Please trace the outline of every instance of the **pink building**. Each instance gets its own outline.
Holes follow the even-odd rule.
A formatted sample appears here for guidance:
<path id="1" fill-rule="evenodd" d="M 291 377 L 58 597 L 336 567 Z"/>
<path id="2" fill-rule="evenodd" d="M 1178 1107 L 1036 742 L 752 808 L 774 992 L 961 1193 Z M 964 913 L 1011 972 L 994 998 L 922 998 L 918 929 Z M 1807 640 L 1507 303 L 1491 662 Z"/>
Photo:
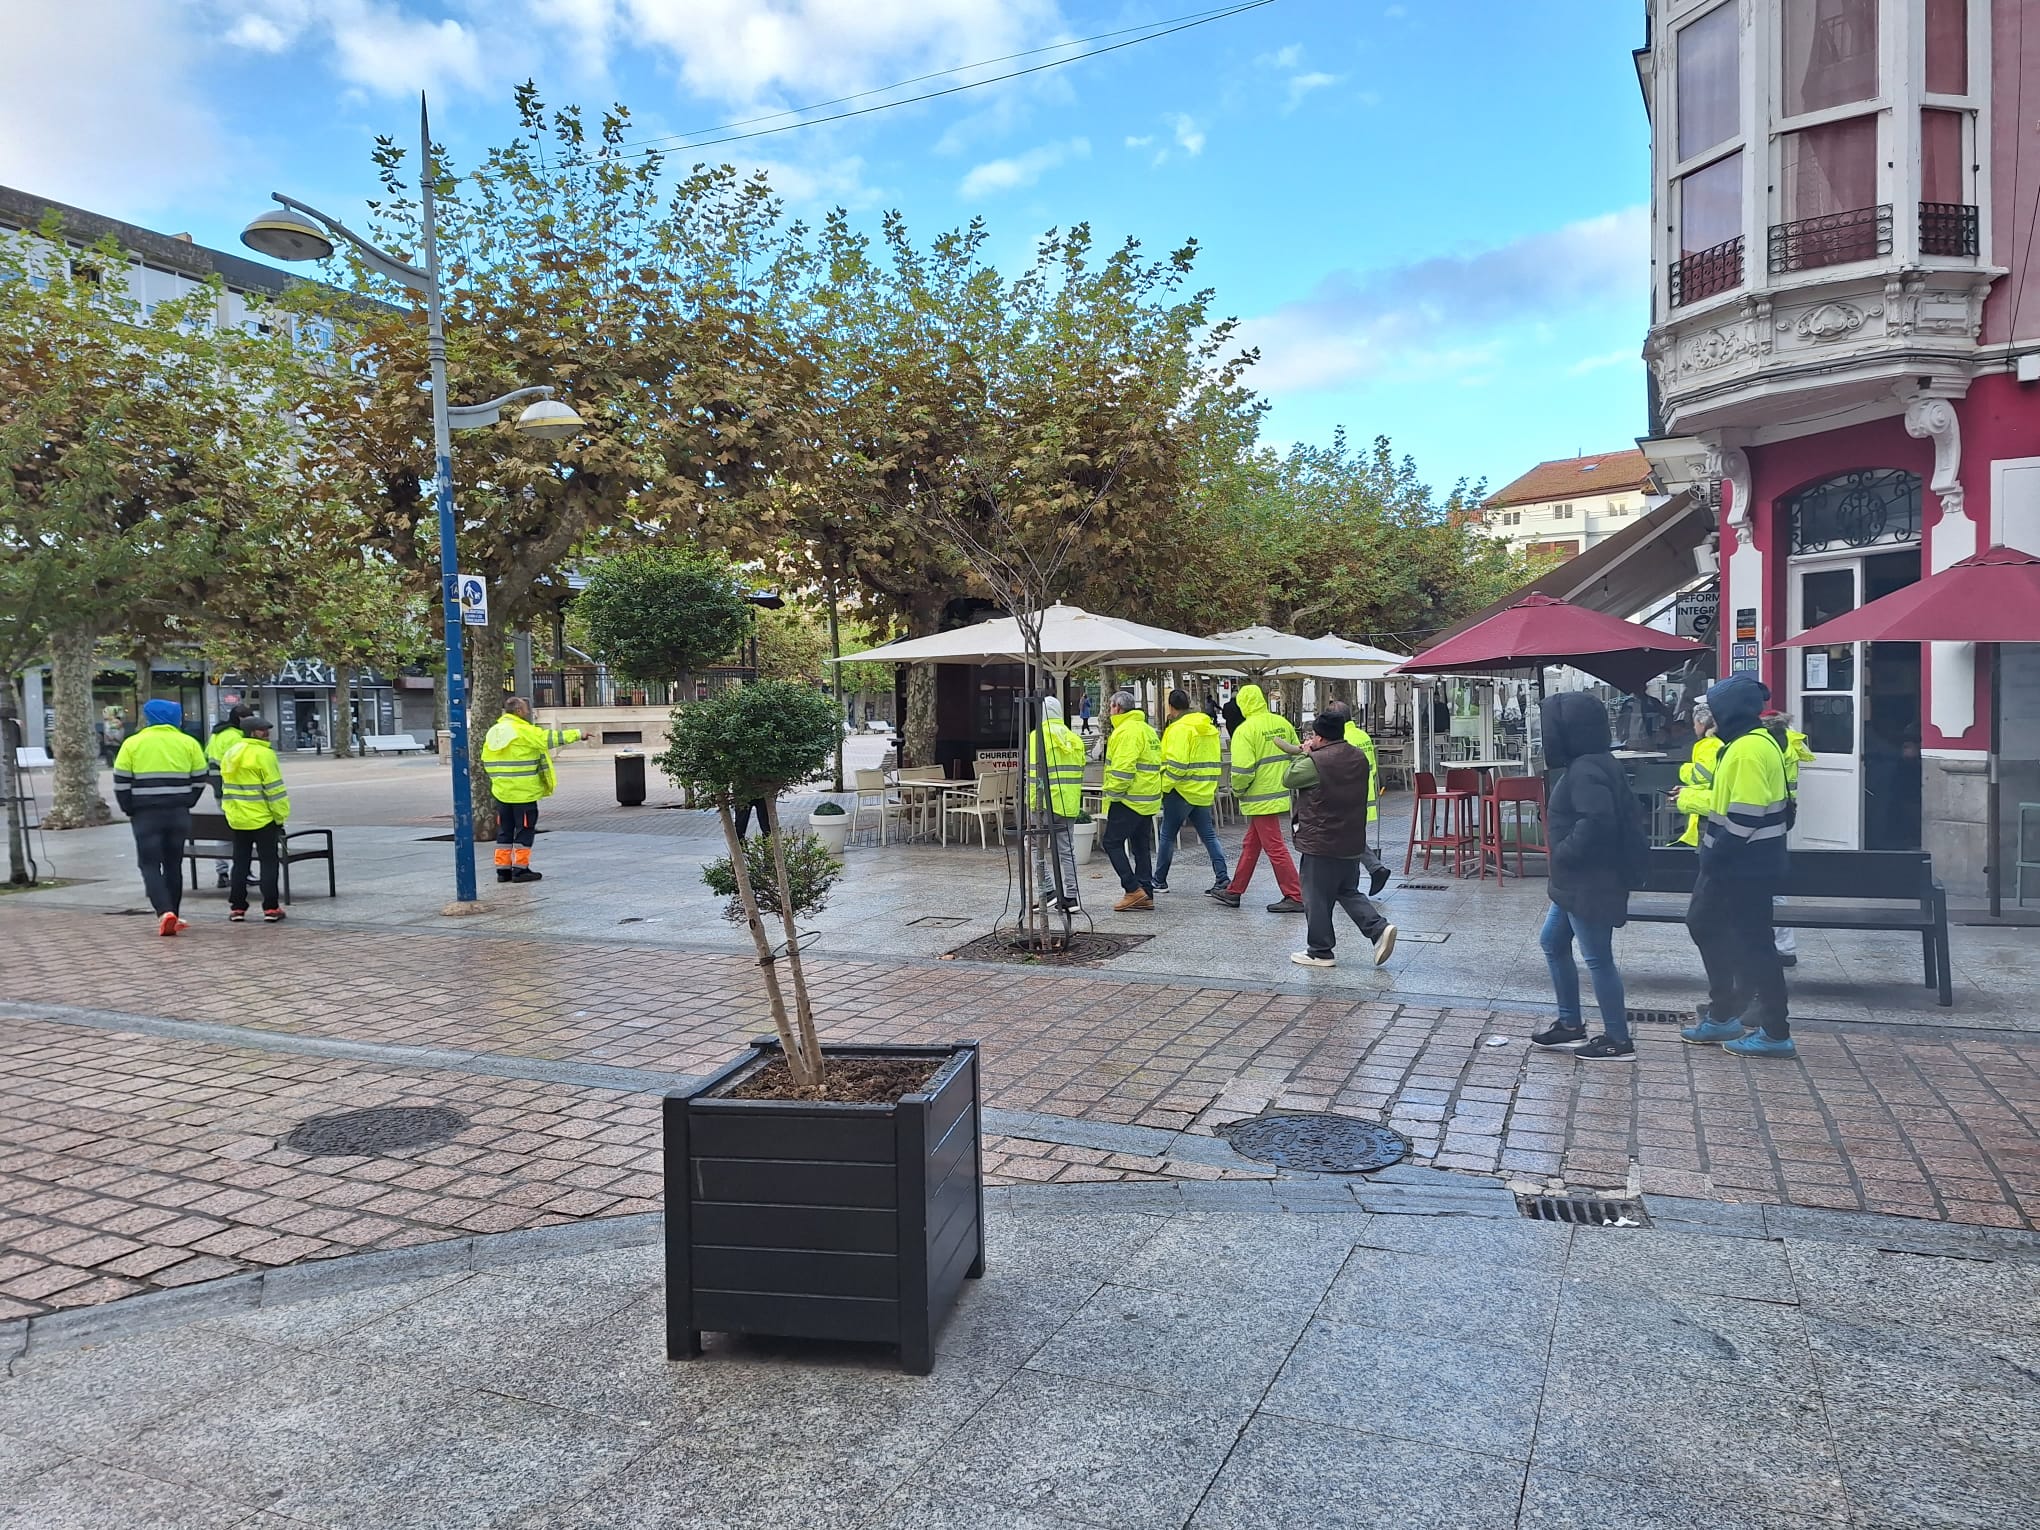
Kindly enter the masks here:
<path id="1" fill-rule="evenodd" d="M 1698 485 L 1717 498 L 1721 668 L 1756 671 L 1807 734 L 1818 759 L 1802 770 L 1796 843 L 1815 848 L 1927 848 L 1951 890 L 1972 894 L 1983 884 L 1987 678 L 1971 645 L 1883 644 L 1781 651 L 1776 643 L 1997 541 L 2040 551 L 2040 281 L 2033 281 L 2040 158 L 2040 8 L 2033 0 L 1647 0 L 1648 42 L 1636 57 L 1653 131 L 1652 438 L 1644 444 L 1667 487 Z M 2006 716 L 2040 718 L 2040 665 L 2027 648 L 2006 659 Z M 2040 800 L 2040 766 L 2006 777 L 2005 803 Z M 2040 759 L 2039 721 L 2007 732 L 2008 753 Z"/>

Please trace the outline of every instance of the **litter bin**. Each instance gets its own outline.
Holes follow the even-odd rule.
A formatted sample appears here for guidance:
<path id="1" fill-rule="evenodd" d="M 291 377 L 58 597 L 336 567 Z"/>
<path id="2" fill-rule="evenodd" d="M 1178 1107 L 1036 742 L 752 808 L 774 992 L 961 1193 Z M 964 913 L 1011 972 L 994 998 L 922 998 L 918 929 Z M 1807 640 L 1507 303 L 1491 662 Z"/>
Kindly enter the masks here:
<path id="1" fill-rule="evenodd" d="M 623 806 L 642 806 L 646 798 L 646 757 L 642 753 L 634 751 L 620 751 L 614 758 L 616 802 Z"/>

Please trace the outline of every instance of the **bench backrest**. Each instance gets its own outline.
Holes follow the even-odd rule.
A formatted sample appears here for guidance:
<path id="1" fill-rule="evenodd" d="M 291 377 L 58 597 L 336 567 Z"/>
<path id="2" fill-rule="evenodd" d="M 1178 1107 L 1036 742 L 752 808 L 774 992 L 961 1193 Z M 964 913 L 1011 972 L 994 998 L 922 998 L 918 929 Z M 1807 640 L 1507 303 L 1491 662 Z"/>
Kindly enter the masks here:
<path id="1" fill-rule="evenodd" d="M 19 746 L 16 750 L 16 768 L 27 770 L 53 768 L 53 759 L 44 748 L 37 746 Z"/>
<path id="2" fill-rule="evenodd" d="M 1934 896 L 1931 856 L 1923 851 L 1855 851 L 1791 849 L 1782 893 L 1789 896 L 1923 902 Z M 1691 848 L 1652 848 L 1646 891 L 1690 894 L 1698 871 L 1698 853 Z"/>
<path id="3" fill-rule="evenodd" d="M 365 744 L 370 747 L 422 750 L 424 746 L 410 733 L 389 735 L 367 735 L 364 740 Z"/>
<path id="4" fill-rule="evenodd" d="M 232 839 L 232 829 L 224 814 L 194 811 L 191 815 L 191 838 L 226 841 Z"/>

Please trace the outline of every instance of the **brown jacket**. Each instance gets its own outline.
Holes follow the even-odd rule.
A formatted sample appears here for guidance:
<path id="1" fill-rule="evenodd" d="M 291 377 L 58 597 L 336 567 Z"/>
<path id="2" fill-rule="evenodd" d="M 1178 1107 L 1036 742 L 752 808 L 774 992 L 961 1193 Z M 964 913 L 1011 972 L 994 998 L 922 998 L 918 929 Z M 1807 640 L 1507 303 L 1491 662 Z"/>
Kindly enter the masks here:
<path id="1" fill-rule="evenodd" d="M 1297 820 L 1295 843 L 1300 853 L 1347 859 L 1357 858 L 1365 851 L 1370 770 L 1365 753 L 1350 744 L 1341 741 L 1322 743 L 1309 755 L 1318 770 L 1319 786 L 1295 793 Z"/>

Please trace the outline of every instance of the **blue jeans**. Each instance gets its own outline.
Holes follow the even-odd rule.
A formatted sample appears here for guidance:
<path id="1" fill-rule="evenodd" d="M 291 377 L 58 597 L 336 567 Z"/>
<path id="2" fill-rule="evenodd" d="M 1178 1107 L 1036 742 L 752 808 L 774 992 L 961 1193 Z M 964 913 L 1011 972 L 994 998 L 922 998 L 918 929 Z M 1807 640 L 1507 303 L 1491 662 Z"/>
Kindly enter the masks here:
<path id="1" fill-rule="evenodd" d="M 1559 1024 L 1569 1028 L 1583 1027 L 1579 978 L 1572 951 L 1575 940 L 1588 971 L 1606 1035 L 1616 1043 L 1630 1040 L 1622 979 L 1612 951 L 1613 927 L 1588 923 L 1552 903 L 1539 937 L 1547 962 L 1560 1013 Z"/>
<path id="2" fill-rule="evenodd" d="M 1166 884 L 1181 827 L 1187 821 L 1197 834 L 1210 859 L 1215 881 L 1224 883 L 1229 875 L 1223 851 L 1215 831 L 1212 808 L 1208 805 L 1194 806 L 1188 803 L 1179 792 L 1169 791 L 1163 797 L 1160 819 L 1160 842 L 1154 870 L 1155 881 Z"/>

